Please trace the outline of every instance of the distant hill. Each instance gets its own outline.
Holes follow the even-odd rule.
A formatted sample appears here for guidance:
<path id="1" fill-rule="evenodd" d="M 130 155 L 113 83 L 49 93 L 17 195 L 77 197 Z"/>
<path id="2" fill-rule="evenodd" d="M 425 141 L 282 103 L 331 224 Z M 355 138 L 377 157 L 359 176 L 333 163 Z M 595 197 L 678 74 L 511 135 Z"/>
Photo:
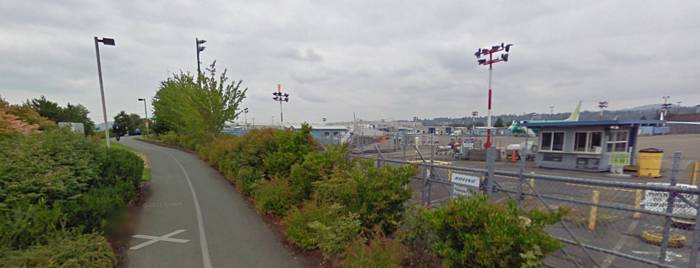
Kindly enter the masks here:
<path id="1" fill-rule="evenodd" d="M 96 130 L 104 130 L 104 125 L 106 124 L 102 123 L 98 123 L 97 125 L 96 123 Z M 108 121 L 107 124 L 108 124 L 108 128 L 111 128 L 113 124 L 113 121 Z"/>

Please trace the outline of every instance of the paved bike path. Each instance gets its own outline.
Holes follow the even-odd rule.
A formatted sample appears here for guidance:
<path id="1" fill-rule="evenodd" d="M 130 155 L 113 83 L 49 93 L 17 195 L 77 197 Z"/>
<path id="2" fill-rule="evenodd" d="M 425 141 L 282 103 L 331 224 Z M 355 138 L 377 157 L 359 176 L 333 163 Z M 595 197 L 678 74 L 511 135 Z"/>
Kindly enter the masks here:
<path id="1" fill-rule="evenodd" d="M 135 233 L 128 245 L 126 265 L 129 267 L 297 267 L 298 265 L 287 249 L 280 243 L 269 228 L 236 190 L 215 170 L 194 155 L 175 149 L 159 146 L 125 137 L 121 142 L 144 153 L 150 162 L 152 173 L 152 179 L 150 183 L 150 194 L 146 196 Z"/>

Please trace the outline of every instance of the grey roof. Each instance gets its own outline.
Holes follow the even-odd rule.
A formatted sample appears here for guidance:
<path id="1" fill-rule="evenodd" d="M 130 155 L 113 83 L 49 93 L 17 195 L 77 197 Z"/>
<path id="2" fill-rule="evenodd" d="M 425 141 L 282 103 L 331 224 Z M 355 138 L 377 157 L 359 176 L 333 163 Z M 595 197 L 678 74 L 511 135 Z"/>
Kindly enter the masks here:
<path id="1" fill-rule="evenodd" d="M 588 121 L 544 121 L 530 122 L 526 121 L 522 122 L 523 125 L 529 128 L 561 127 L 571 127 L 594 126 L 657 126 L 661 125 L 666 121 L 658 120 L 592 120 Z"/>

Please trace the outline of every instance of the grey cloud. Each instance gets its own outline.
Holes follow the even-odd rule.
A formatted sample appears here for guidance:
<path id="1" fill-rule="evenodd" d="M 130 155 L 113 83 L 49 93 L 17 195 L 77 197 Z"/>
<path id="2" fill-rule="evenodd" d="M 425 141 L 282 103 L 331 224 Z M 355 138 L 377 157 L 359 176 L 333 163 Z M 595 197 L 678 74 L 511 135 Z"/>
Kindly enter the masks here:
<path id="1" fill-rule="evenodd" d="M 303 50 L 295 49 L 288 49 L 283 51 L 278 54 L 281 57 L 293 59 L 302 61 L 317 62 L 323 61 L 323 56 L 318 52 L 312 48 L 307 48 Z"/>
<path id="2" fill-rule="evenodd" d="M 660 95 L 669 95 L 686 103 L 700 102 L 697 62 L 700 58 L 700 24 L 700 2 L 690 0 L 673 3 L 628 1 L 583 3 L 576 1 L 494 2 L 487 11 L 482 3 L 450 0 L 424 1 L 248 1 L 233 3 L 225 1 L 90 1 L 86 0 L 18 1 L 0 0 L 0 94 L 14 103 L 43 94 L 60 102 L 83 103 L 90 109 L 95 120 L 101 117 L 92 35 L 116 37 L 117 47 L 104 47 L 102 53 L 109 118 L 121 110 L 141 113 L 142 107 L 134 98 L 154 95 L 159 82 L 180 70 L 192 72 L 196 68 L 194 37 L 208 40 L 202 61 L 207 65 L 215 59 L 220 70 L 227 68 L 232 79 L 243 79 L 250 92 L 244 104 L 252 111 L 248 116 L 266 122 L 280 111 L 269 95 L 280 82 L 288 89 L 293 98 L 284 106 L 285 118 L 293 122 L 318 121 L 321 115 L 332 120 L 350 120 L 354 111 L 365 119 L 446 116 L 462 116 L 474 110 L 484 113 L 488 73 L 484 66 L 478 66 L 472 54 L 476 48 L 502 42 L 515 42 L 510 62 L 496 65 L 493 79 L 496 113 L 544 112 L 553 102 L 563 107 L 570 103 L 607 98 L 611 105 L 640 105 L 659 101 Z"/>

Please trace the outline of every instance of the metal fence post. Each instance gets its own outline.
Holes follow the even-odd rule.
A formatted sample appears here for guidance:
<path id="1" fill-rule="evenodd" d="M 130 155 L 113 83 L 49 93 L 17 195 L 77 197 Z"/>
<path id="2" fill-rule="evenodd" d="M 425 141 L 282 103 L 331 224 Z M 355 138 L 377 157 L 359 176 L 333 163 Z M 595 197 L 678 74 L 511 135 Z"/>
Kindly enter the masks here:
<path id="1" fill-rule="evenodd" d="M 487 149 L 487 155 L 486 160 L 487 168 L 486 189 L 486 194 L 489 198 L 492 195 L 493 189 L 494 171 L 496 151 L 494 147 L 491 147 Z"/>
<path id="2" fill-rule="evenodd" d="M 691 249 L 691 254 L 689 258 L 689 263 L 688 267 L 694 268 L 697 266 L 698 252 L 700 249 L 700 227 L 698 223 L 700 223 L 700 207 L 696 207 L 695 223 L 693 226 L 692 242 Z M 700 204 L 700 196 L 696 195 L 696 205 Z"/>
<path id="3" fill-rule="evenodd" d="M 677 193 L 673 190 L 671 190 L 668 195 L 666 213 L 668 214 L 665 218 L 659 258 L 658 263 L 666 263 L 666 259 L 667 253 L 668 243 L 672 221 L 672 217 L 670 216 L 673 212 L 674 204 Z M 673 152 L 673 158 L 672 169 L 670 181 L 670 186 L 676 186 L 677 182 L 677 174 L 679 169 L 679 165 L 681 156 L 681 152 Z"/>
<path id="4" fill-rule="evenodd" d="M 520 162 L 519 169 L 518 177 L 519 181 L 517 191 L 518 189 L 518 196 L 516 200 L 519 207 L 520 205 L 521 207 L 521 203 L 524 199 L 523 189 L 523 185 L 525 182 L 525 178 L 524 173 L 525 163 L 524 150 L 521 148 L 519 151 Z"/>
<path id="5" fill-rule="evenodd" d="M 383 164 L 384 157 L 379 146 L 376 144 L 375 143 L 375 148 L 377 152 L 376 165 L 377 168 L 381 168 Z"/>

